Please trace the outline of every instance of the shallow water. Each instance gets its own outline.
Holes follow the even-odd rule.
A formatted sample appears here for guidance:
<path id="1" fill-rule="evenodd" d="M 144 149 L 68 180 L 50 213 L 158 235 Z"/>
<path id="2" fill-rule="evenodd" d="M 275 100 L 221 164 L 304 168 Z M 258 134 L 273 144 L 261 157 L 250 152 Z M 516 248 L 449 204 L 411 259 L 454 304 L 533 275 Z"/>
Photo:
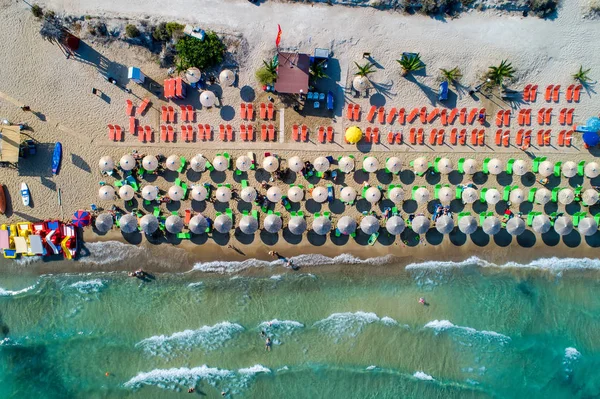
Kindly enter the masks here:
<path id="1" fill-rule="evenodd" d="M 296 272 L 265 264 L 273 275 L 257 277 L 192 273 L 158 275 L 154 281 L 142 282 L 120 273 L 38 276 L 0 274 L 0 397 L 47 398 L 177 398 L 191 386 L 213 398 L 225 391 L 229 397 L 264 398 L 294 397 L 299 398 L 443 398 L 534 397 L 555 398 L 600 396 L 600 298 L 598 294 L 600 272 L 595 261 L 547 260 L 524 267 L 498 267 L 472 259 L 460 264 L 414 264 L 389 276 L 369 273 L 370 262 L 345 275 Z M 262 330 L 273 340 L 272 352 L 265 352 Z M 419 305 L 418 297 L 425 297 L 430 306 Z M 136 254 L 124 261 L 135 264 Z"/>

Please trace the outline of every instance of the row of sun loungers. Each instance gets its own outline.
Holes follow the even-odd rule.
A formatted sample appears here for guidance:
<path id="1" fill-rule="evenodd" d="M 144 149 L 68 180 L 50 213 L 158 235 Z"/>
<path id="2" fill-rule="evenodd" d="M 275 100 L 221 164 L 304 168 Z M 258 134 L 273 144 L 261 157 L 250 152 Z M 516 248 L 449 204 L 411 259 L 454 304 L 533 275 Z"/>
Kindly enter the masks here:
<path id="1" fill-rule="evenodd" d="M 580 102 L 580 95 L 583 87 L 580 83 L 579 85 L 572 84 L 567 87 L 565 95 L 567 102 Z M 561 85 L 548 85 L 545 90 L 544 98 L 546 102 L 559 102 L 560 98 L 560 93 Z M 529 102 L 535 102 L 537 98 L 538 85 L 533 85 L 529 84 L 525 86 L 523 93 L 523 100 Z"/>
<path id="2" fill-rule="evenodd" d="M 231 142 L 235 140 L 235 133 L 233 127 L 227 123 L 227 125 L 221 124 L 218 132 L 220 140 L 224 142 Z M 160 138 L 162 142 L 174 142 L 176 138 L 176 133 L 173 125 L 160 125 Z M 213 141 L 213 136 L 212 127 L 207 124 L 197 124 L 197 139 L 203 141 Z M 261 127 L 261 141 L 276 141 L 276 136 L 275 128 L 273 124 L 263 124 Z M 180 139 L 186 142 L 190 142 L 195 141 L 195 133 L 193 125 L 183 125 L 180 127 L 181 135 Z M 253 125 L 242 125 L 240 127 L 240 140 L 245 141 L 255 141 L 254 129 Z M 145 129 L 150 129 L 147 125 Z M 137 130 L 140 132 L 141 127 Z M 149 142 L 148 138 L 145 139 Z"/>
<path id="3" fill-rule="evenodd" d="M 377 115 L 377 122 L 380 124 L 386 124 L 391 125 L 396 122 L 401 125 L 417 122 L 417 117 L 422 124 L 433 123 L 439 116 L 442 125 L 453 125 L 457 119 L 459 123 L 465 125 L 474 123 L 476 119 L 481 123 L 485 122 L 486 114 L 486 109 L 473 108 L 469 111 L 467 108 L 457 109 L 443 109 L 435 108 L 428 112 L 427 107 L 415 108 L 407 115 L 405 108 L 396 109 L 392 108 L 386 113 L 385 107 L 381 107 L 371 106 L 366 120 L 370 123 L 375 123 L 375 115 Z M 360 106 L 349 104 L 347 111 L 347 118 L 354 121 L 360 121 Z"/>

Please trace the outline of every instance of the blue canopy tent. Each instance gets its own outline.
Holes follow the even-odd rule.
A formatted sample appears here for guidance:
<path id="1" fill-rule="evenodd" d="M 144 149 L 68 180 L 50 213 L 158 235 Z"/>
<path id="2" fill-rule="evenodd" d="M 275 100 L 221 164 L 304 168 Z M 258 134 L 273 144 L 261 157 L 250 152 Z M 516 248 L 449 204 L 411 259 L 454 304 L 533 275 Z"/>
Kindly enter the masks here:
<path id="1" fill-rule="evenodd" d="M 592 132 L 585 132 L 582 137 L 583 140 L 585 144 L 589 147 L 593 147 L 597 146 L 600 142 L 600 137 L 598 133 Z"/>

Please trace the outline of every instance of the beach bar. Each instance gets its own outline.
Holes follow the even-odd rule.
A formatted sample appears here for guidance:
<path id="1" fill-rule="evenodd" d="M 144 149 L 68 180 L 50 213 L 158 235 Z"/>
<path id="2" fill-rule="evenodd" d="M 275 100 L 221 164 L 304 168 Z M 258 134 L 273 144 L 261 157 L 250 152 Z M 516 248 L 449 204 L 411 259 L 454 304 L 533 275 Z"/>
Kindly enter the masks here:
<path id="1" fill-rule="evenodd" d="M 278 76 L 275 85 L 275 90 L 280 93 L 293 94 L 307 93 L 309 85 L 309 75 L 310 57 L 308 54 L 280 52 L 278 55 L 279 63 L 277 74 Z"/>

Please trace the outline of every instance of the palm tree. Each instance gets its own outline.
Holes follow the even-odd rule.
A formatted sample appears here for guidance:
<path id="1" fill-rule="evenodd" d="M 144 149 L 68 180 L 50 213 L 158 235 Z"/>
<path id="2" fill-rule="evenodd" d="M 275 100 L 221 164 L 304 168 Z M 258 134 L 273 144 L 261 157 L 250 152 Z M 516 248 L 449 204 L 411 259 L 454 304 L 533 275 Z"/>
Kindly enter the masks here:
<path id="1" fill-rule="evenodd" d="M 576 74 L 572 75 L 574 79 L 582 83 L 585 83 L 590 81 L 591 80 L 588 76 L 588 72 L 589 73 L 591 69 L 586 69 L 585 71 L 581 65 L 579 70 Z"/>
<path id="2" fill-rule="evenodd" d="M 274 60 L 276 59 L 272 59 L 268 62 L 263 60 L 264 68 L 271 74 L 276 76 L 277 70 L 278 63 Z"/>
<path id="3" fill-rule="evenodd" d="M 186 62 L 182 59 L 180 58 L 178 58 L 175 64 L 175 71 L 178 76 L 185 72 L 188 68 L 188 66 Z"/>
<path id="4" fill-rule="evenodd" d="M 316 63 L 310 66 L 310 73 L 315 80 L 321 79 L 328 78 L 328 75 L 327 75 L 323 66 L 321 63 Z"/>
<path id="5" fill-rule="evenodd" d="M 454 84 L 459 81 L 462 76 L 462 74 L 457 66 L 449 70 L 441 68 L 440 69 L 442 77 L 442 80 L 446 81 L 449 83 Z"/>
<path id="6" fill-rule="evenodd" d="M 512 78 L 515 72 L 515 70 L 510 63 L 506 60 L 502 60 L 499 66 L 490 66 L 487 76 L 490 82 L 494 85 L 502 85 L 505 78 Z"/>
<path id="7" fill-rule="evenodd" d="M 405 55 L 402 56 L 401 59 L 395 60 L 400 64 L 402 68 L 402 76 L 406 76 L 408 73 L 423 69 L 425 65 L 420 58 L 420 54 L 418 52 L 417 54 Z"/>
<path id="8" fill-rule="evenodd" d="M 368 75 L 375 72 L 374 68 L 373 70 L 374 64 L 370 63 L 368 63 L 362 66 L 355 62 L 356 68 L 357 66 L 357 72 L 354 74 L 357 76 L 364 77 L 368 77 Z"/>

